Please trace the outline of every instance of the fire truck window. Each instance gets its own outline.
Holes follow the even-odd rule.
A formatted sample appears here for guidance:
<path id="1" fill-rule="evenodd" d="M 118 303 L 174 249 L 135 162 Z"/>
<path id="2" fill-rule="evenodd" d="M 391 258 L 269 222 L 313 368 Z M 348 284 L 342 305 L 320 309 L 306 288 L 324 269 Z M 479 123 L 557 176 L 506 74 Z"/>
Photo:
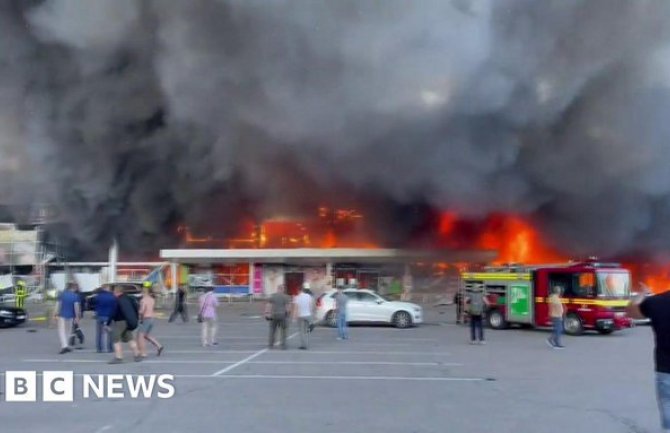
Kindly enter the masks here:
<path id="1" fill-rule="evenodd" d="M 574 274 L 554 273 L 556 274 L 549 274 L 550 290 L 554 287 L 557 286 L 561 287 L 563 297 L 572 297 L 576 296 L 575 291 L 573 288 L 574 278 Z"/>
<path id="2" fill-rule="evenodd" d="M 575 275 L 575 283 L 573 287 L 574 294 L 579 297 L 592 297 L 595 293 L 595 277 L 593 273 L 582 273 Z"/>
<path id="3" fill-rule="evenodd" d="M 497 294 L 504 295 L 506 292 L 506 286 L 504 285 L 486 285 L 485 288 L 485 292 L 488 294 Z"/>

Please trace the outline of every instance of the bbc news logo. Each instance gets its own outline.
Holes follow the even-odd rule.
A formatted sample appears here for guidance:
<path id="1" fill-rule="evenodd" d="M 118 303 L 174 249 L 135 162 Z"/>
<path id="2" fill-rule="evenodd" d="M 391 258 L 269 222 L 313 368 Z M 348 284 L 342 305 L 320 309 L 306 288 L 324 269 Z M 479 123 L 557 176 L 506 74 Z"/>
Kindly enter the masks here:
<path id="1" fill-rule="evenodd" d="M 42 402 L 73 402 L 75 398 L 75 390 L 78 398 L 88 399 L 92 398 L 105 399 L 149 399 L 153 398 L 168 399 L 175 395 L 174 376 L 169 374 L 151 375 L 103 374 L 82 374 L 81 388 L 76 389 L 73 371 L 44 371 L 40 374 L 36 371 L 5 371 L 5 401 L 10 402 L 37 402 L 39 390 Z"/>

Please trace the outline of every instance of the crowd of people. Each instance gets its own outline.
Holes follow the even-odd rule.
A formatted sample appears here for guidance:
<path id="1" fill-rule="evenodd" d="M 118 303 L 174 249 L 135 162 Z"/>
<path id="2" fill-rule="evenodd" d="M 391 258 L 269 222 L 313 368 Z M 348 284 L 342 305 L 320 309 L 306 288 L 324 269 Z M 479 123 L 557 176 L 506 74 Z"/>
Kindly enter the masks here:
<path id="1" fill-rule="evenodd" d="M 111 364 L 123 363 L 123 343 L 128 344 L 133 354 L 134 361 L 138 362 L 147 357 L 148 343 L 155 349 L 156 356 L 160 356 L 165 347 L 151 334 L 155 326 L 156 296 L 150 283 L 145 283 L 139 301 L 132 295 L 125 293 L 121 285 L 103 286 L 96 295 L 93 309 L 95 316 L 95 345 L 98 353 L 114 353 Z M 269 324 L 269 348 L 287 349 L 287 329 L 292 318 L 295 322 L 300 336 L 300 349 L 305 350 L 309 348 L 309 336 L 314 328 L 315 301 L 307 282 L 300 293 L 294 297 L 287 295 L 284 286 L 279 286 L 276 292 L 268 298 L 265 308 L 265 317 Z M 77 349 L 81 349 L 84 342 L 84 335 L 80 323 L 84 313 L 85 300 L 75 283 L 70 283 L 59 296 L 52 316 L 57 324 L 61 355 Z M 201 324 L 201 343 L 203 347 L 217 346 L 218 312 L 219 300 L 211 288 L 199 296 L 197 321 Z M 343 292 L 344 287 L 338 287 L 338 292 L 335 296 L 337 321 L 337 338 L 343 340 L 348 338 L 346 313 L 347 297 Z M 190 322 L 187 307 L 187 287 L 179 287 L 176 294 L 174 306 L 168 320 L 170 324 L 180 317 L 183 323 Z"/>
<path id="2" fill-rule="evenodd" d="M 487 343 L 484 337 L 484 328 L 483 324 L 487 309 L 491 304 L 483 284 L 479 284 L 472 287 L 466 292 L 459 290 L 455 295 L 453 300 L 456 307 L 456 323 L 459 324 L 469 322 L 470 330 L 470 344 L 474 345 L 478 344 L 483 345 Z M 560 286 L 554 286 L 548 300 L 549 308 L 549 313 L 552 323 L 552 334 L 547 339 L 547 343 L 551 348 L 558 349 L 564 349 L 561 337 L 564 331 L 563 318 L 565 311 L 563 304 L 561 300 L 562 290 Z"/>
<path id="3" fill-rule="evenodd" d="M 134 355 L 134 360 L 138 362 L 147 357 L 147 341 L 155 347 L 157 356 L 161 355 L 164 347 L 158 340 L 151 335 L 154 325 L 156 297 L 149 282 L 143 286 L 143 292 L 139 301 L 132 296 L 124 292 L 123 286 L 103 286 L 96 296 L 94 308 L 96 325 L 96 349 L 98 353 L 115 353 L 110 363 L 114 364 L 123 363 L 123 343 L 128 343 Z M 54 313 L 61 347 L 60 354 L 65 354 L 81 347 L 84 341 L 84 334 L 79 325 L 83 316 L 85 303 L 75 284 L 70 283 L 60 295 Z"/>
<path id="4" fill-rule="evenodd" d="M 292 298 L 285 293 L 285 286 L 280 285 L 275 293 L 269 297 L 265 310 L 265 317 L 270 326 L 268 348 L 273 349 L 278 345 L 281 349 L 286 350 L 287 330 L 289 321 L 293 319 L 296 324 L 300 338 L 299 350 L 307 350 L 309 346 L 309 336 L 315 326 L 315 302 L 308 283 L 304 283 L 301 292 Z M 334 297 L 337 328 L 337 340 L 348 340 L 347 321 L 347 303 L 349 298 L 344 293 L 344 285 L 337 285 L 337 292 Z M 278 330 L 280 337 L 279 342 L 275 341 Z"/>
<path id="5" fill-rule="evenodd" d="M 104 287 L 96 297 L 95 307 L 96 323 L 96 347 L 98 353 L 115 353 L 110 363 L 123 363 L 123 343 L 129 344 L 137 363 L 147 356 L 147 341 L 155 348 L 158 357 L 165 348 L 153 335 L 156 300 L 151 284 L 146 284 L 139 302 L 124 292 L 122 286 Z M 670 314 L 670 291 L 659 295 L 651 296 L 642 292 L 630 302 L 626 313 L 633 318 L 649 318 L 656 337 L 655 359 L 657 396 L 663 429 L 670 430 Z M 300 336 L 300 349 L 307 350 L 309 346 L 309 336 L 314 327 L 315 303 L 308 284 L 304 284 L 301 292 L 293 298 L 285 293 L 285 287 L 281 286 L 269 298 L 265 307 L 265 317 L 269 324 L 268 349 L 287 349 L 287 331 L 290 320 L 295 320 Z M 83 300 L 75 284 L 68 284 L 67 288 L 59 297 L 54 316 L 57 321 L 62 354 L 71 352 L 78 339 L 80 348 L 84 341 L 84 336 L 79 326 L 83 311 Z M 483 321 L 489 302 L 484 286 L 478 285 L 465 292 L 458 292 L 454 299 L 457 310 L 457 323 L 469 321 L 471 344 L 485 344 Z M 211 289 L 199 297 L 199 312 L 197 318 L 201 325 L 201 340 L 203 348 L 216 345 L 218 299 Z M 547 342 L 551 348 L 562 349 L 563 318 L 565 311 L 561 298 L 562 292 L 561 287 L 555 286 L 548 300 L 553 331 Z M 337 339 L 348 340 L 346 308 L 348 300 L 343 286 L 339 286 L 335 296 L 337 333 Z M 173 322 L 179 316 L 184 323 L 189 321 L 186 303 L 187 288 L 179 287 L 169 322 Z"/>

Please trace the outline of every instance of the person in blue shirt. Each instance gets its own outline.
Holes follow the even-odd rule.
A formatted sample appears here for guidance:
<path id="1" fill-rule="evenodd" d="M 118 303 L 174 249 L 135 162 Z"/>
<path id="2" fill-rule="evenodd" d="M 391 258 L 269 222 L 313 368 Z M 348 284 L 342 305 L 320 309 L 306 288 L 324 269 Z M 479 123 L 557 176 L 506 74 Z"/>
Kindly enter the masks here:
<path id="1" fill-rule="evenodd" d="M 55 311 L 55 317 L 58 321 L 58 330 L 61 346 L 60 354 L 64 354 L 72 351 L 68 344 L 68 332 L 72 329 L 73 323 L 78 324 L 81 316 L 80 312 L 81 312 L 79 296 L 75 293 L 73 284 L 69 283 L 64 291 L 60 294 Z"/>
<path id="2" fill-rule="evenodd" d="M 103 286 L 95 298 L 96 328 L 96 345 L 98 354 L 103 352 L 103 337 L 106 342 L 105 346 L 108 353 L 113 352 L 113 347 L 111 335 L 106 325 L 114 313 L 116 308 L 117 301 L 115 296 L 110 290 L 108 286 Z"/>

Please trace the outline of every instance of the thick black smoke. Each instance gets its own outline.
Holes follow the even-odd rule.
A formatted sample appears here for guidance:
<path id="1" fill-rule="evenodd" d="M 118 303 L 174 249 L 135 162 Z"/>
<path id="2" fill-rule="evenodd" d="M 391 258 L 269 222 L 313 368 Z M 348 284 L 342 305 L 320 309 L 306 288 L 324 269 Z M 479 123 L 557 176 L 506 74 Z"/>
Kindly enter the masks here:
<path id="1" fill-rule="evenodd" d="M 363 203 L 395 244 L 422 223 L 412 209 L 452 209 L 477 219 L 495 210 L 529 215 L 565 250 L 603 255 L 670 250 L 670 91 L 670 3 L 666 0 L 438 0 L 408 1 L 312 0 L 18 0 L 0 2 L 0 174 L 3 179 L 3 200 L 19 209 L 38 202 L 55 208 L 70 238 L 92 252 L 117 236 L 126 250 L 170 245 L 180 222 L 202 230 L 234 230 L 239 219 L 311 211 L 319 204 Z"/>

